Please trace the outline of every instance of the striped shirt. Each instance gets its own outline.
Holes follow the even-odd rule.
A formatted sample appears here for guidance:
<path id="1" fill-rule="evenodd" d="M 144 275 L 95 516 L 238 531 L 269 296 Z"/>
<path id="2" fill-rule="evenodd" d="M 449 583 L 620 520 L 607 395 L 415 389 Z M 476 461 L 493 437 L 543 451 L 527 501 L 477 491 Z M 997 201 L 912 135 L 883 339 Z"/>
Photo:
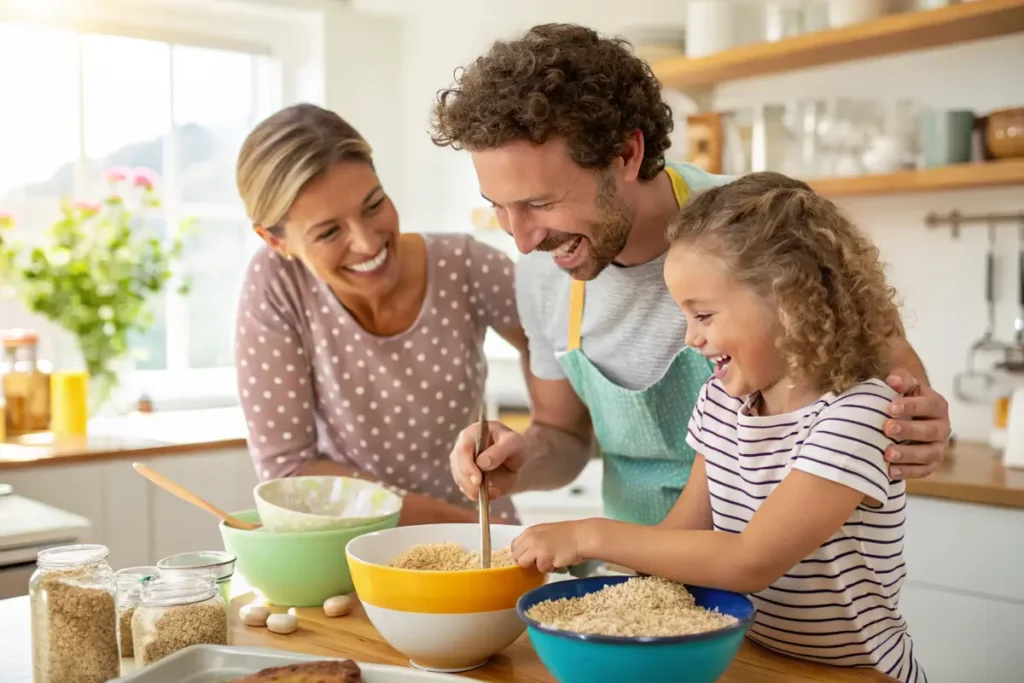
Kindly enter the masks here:
<path id="1" fill-rule="evenodd" d="M 907 570 L 902 556 L 906 498 L 904 481 L 890 481 L 883 451 L 892 442 L 882 431 L 888 403 L 898 394 L 878 379 L 860 383 L 840 395 L 826 394 L 809 406 L 788 414 L 763 417 L 751 414 L 756 395 L 742 399 L 731 397 L 714 377 L 703 388 L 689 425 L 688 443 L 705 458 L 714 530 L 740 534 L 763 502 L 793 468 L 848 486 L 867 496 L 843 526 L 823 544 L 767 589 L 750 596 L 758 611 L 748 637 L 767 648 L 796 657 L 832 665 L 873 667 L 905 683 L 927 683 L 924 671 L 916 661 L 906 622 L 898 611 L 899 592 Z"/>

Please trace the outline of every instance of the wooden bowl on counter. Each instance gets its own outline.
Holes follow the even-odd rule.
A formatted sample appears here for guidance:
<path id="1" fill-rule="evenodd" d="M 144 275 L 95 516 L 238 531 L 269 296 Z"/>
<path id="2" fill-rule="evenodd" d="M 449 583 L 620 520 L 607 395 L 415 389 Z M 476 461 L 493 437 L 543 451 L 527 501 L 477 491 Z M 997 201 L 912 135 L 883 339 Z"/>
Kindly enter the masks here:
<path id="1" fill-rule="evenodd" d="M 1024 158 L 1024 107 L 1018 107 L 993 111 L 987 116 L 984 131 L 985 144 L 991 156 L 998 159 Z"/>

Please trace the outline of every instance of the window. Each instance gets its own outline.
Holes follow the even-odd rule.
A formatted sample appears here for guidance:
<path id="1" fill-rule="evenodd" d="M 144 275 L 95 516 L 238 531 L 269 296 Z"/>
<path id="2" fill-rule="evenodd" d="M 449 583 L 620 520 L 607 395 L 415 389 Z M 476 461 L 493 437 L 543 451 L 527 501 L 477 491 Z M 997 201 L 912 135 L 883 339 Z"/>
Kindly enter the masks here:
<path id="1" fill-rule="evenodd" d="M 264 47 L 223 40 L 184 39 L 180 30 L 162 40 L 159 31 L 97 30 L 0 20 L 0 88 L 5 104 L 0 109 L 0 209 L 16 215 L 20 233 L 31 242 L 55 218 L 61 197 L 98 198 L 101 171 L 112 166 L 148 167 L 160 176 L 161 215 L 150 221 L 161 235 L 187 215 L 196 219 L 196 229 L 187 244 L 179 270 L 192 281 L 190 294 L 182 298 L 170 286 L 167 295 L 154 303 L 155 325 L 132 343 L 139 356 L 132 384 L 152 395 L 176 395 L 186 386 L 217 384 L 216 394 L 233 394 L 232 345 L 236 296 L 247 261 L 261 243 L 249 225 L 234 185 L 235 160 L 242 140 L 256 122 L 283 105 L 282 91 L 297 99 L 296 74 L 303 65 L 283 66 L 270 45 Z M 268 33 L 278 40 L 284 31 L 280 21 L 268 23 Z M 294 61 L 296 50 L 291 46 L 286 51 Z M 206 24 L 217 24 L 207 15 Z"/>

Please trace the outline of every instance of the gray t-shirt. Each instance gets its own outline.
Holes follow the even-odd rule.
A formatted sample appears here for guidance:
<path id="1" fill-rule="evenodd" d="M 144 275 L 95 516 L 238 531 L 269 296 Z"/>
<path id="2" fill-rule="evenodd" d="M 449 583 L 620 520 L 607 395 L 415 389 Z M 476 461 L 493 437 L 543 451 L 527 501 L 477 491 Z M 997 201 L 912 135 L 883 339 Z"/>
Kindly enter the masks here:
<path id="1" fill-rule="evenodd" d="M 685 346 L 686 320 L 662 278 L 665 259 L 663 255 L 652 261 L 631 267 L 609 266 L 597 277 L 586 283 L 581 342 L 583 353 L 611 381 L 630 390 L 645 390 L 662 377 L 675 357 Z M 533 252 L 519 257 L 516 266 L 516 293 L 519 316 L 529 340 L 530 362 L 533 374 L 542 379 L 565 379 L 558 358 L 567 351 L 571 277 L 556 265 L 549 253 Z M 694 165 L 670 163 L 671 167 L 682 176 L 692 193 L 732 181 L 734 177 L 709 174 Z"/>

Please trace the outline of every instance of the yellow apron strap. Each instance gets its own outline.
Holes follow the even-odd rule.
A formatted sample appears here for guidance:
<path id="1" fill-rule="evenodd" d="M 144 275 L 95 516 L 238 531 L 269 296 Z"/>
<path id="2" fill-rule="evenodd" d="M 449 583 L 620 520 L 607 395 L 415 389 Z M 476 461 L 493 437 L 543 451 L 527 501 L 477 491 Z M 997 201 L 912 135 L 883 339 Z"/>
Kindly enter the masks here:
<path id="1" fill-rule="evenodd" d="M 568 351 L 572 351 L 580 348 L 581 344 L 581 332 L 584 303 L 585 281 L 572 280 L 570 292 L 569 317 L 568 340 Z"/>
<path id="2" fill-rule="evenodd" d="M 690 193 L 688 185 L 681 175 L 674 169 L 666 165 L 665 169 L 670 179 L 675 198 L 679 207 L 683 207 Z"/>
<path id="3" fill-rule="evenodd" d="M 569 313 L 568 342 L 568 352 L 581 348 L 581 333 L 584 305 L 585 281 L 571 281 Z M 677 203 L 680 207 L 684 205 L 690 193 L 688 185 L 679 173 L 667 165 L 665 169 L 669 176 Z"/>

